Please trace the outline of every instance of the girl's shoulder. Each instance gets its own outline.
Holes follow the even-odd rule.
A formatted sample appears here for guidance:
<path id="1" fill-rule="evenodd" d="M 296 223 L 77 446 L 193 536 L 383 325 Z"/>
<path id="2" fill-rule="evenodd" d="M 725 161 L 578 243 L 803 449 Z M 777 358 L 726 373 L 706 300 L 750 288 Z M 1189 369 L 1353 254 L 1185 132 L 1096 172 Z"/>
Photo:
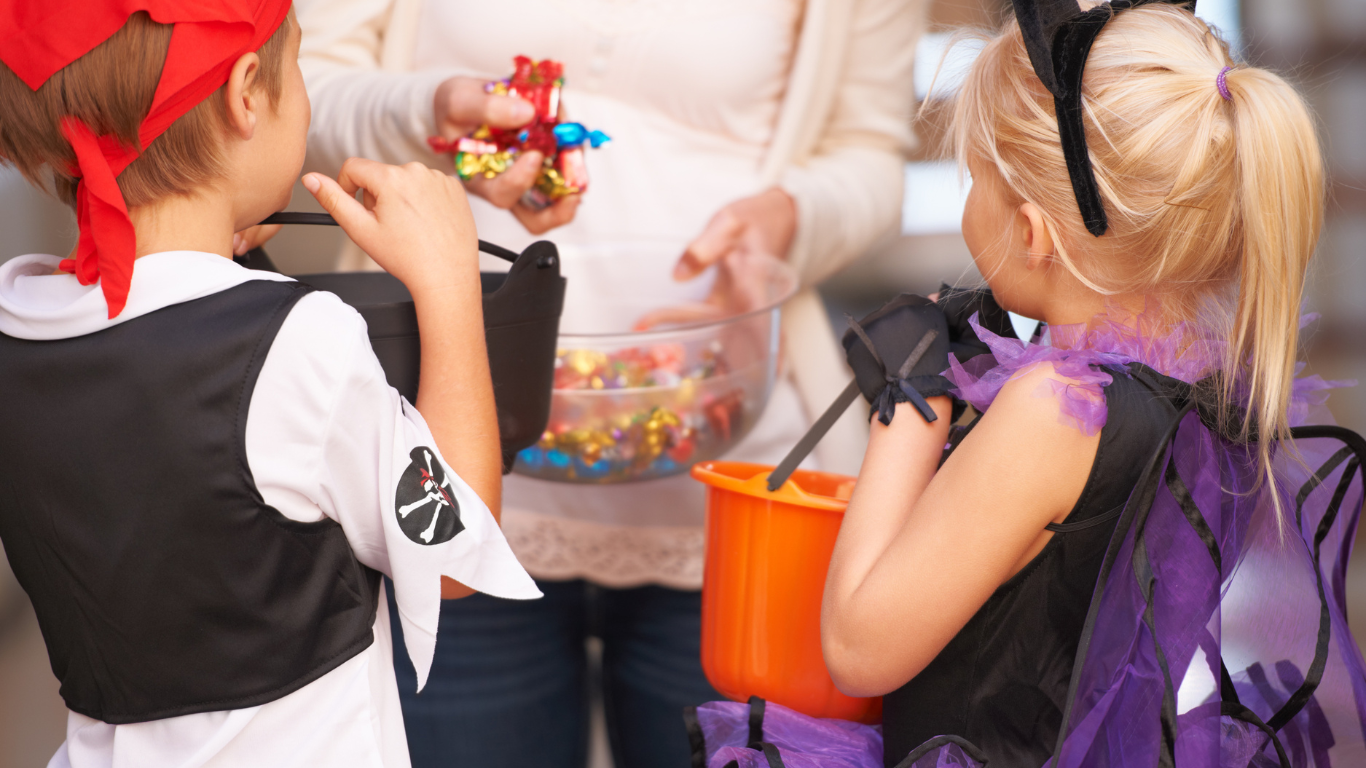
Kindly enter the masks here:
<path id="1" fill-rule="evenodd" d="M 1096 434 L 1106 421 L 1105 388 L 1113 382 L 1112 370 L 1133 361 L 1130 357 L 1089 348 L 1070 349 L 1000 337 L 977 325 L 973 319 L 979 337 L 991 348 L 991 354 L 979 355 L 961 363 L 951 355 L 949 370 L 944 374 L 954 386 L 955 395 L 983 414 L 997 402 L 1011 410 L 1023 409 L 1056 413 L 1063 423 L 1088 435 Z"/>
<path id="2" fill-rule="evenodd" d="M 1093 436 L 1106 424 L 1109 414 L 1106 394 L 1117 378 L 1128 379 L 1136 362 L 1168 381 L 1192 384 L 1221 365 L 1223 346 L 1200 335 L 1185 324 L 1162 325 L 1155 310 L 1132 315 L 1117 307 L 1085 324 L 1048 326 L 1042 342 L 1026 342 L 999 337 L 977 324 L 975 318 L 970 321 L 991 352 L 960 363 L 953 359 L 946 376 L 955 386 L 957 396 L 983 412 L 1006 390 L 1027 390 L 1035 396 L 1052 396 L 1065 424 Z"/>
<path id="3" fill-rule="evenodd" d="M 1088 368 L 1078 372 L 1066 361 L 1043 359 L 1015 369 L 999 385 L 989 402 L 997 413 L 1004 411 L 1028 413 L 1035 417 L 1050 416 L 1059 424 L 1090 435 L 1095 433 L 1104 422 L 1105 392 L 1113 377 L 1108 371 Z M 985 411 L 987 403 L 983 403 L 978 411 Z"/>

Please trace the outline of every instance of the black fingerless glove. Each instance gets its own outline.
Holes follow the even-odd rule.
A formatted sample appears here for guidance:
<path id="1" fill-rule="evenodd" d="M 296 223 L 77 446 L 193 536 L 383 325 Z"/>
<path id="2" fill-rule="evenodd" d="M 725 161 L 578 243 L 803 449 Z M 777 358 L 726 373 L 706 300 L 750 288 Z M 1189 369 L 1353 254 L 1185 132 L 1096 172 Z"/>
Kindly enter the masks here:
<path id="1" fill-rule="evenodd" d="M 859 389 L 872 405 L 870 417 L 874 412 L 885 426 L 891 423 L 896 403 L 911 402 L 928 423 L 938 418 L 925 399 L 948 394 L 951 384 L 940 374 L 947 368 L 950 345 L 950 330 L 943 311 L 933 302 L 918 296 L 903 294 L 859 321 L 849 320 L 851 326 L 842 339 L 848 363 L 853 370 Z M 929 331 L 935 334 L 916 363 L 907 370 L 903 370 L 908 359 L 922 342 Z"/>
<path id="2" fill-rule="evenodd" d="M 989 288 L 959 289 L 942 283 L 937 303 L 946 317 L 951 352 L 960 363 L 992 350 L 978 337 L 968 320 L 976 313 L 981 327 L 999 336 L 1007 338 L 1018 338 L 1007 311 L 1000 307 Z"/>

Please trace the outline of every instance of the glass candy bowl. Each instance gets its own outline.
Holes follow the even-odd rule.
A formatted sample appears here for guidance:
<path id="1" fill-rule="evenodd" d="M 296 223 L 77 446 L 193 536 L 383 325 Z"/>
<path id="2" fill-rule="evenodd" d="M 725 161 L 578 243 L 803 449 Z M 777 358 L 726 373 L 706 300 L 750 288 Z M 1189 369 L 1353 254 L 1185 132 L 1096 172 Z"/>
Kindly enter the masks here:
<path id="1" fill-rule="evenodd" d="M 520 451 L 513 472 L 531 477 L 568 483 L 607 484 L 658 478 L 687 472 L 695 463 L 721 457 L 751 430 L 766 405 L 774 383 L 778 358 L 780 307 L 796 290 L 796 279 L 785 263 L 768 256 L 735 257 L 694 281 L 680 283 L 671 279 L 672 266 L 684 247 L 679 243 L 627 243 L 590 247 L 562 247 L 562 265 L 569 284 L 558 344 L 549 423 L 538 444 Z M 665 310 L 672 324 L 656 324 L 646 331 L 632 331 L 649 313 Z M 707 302 L 716 287 L 726 300 Z"/>

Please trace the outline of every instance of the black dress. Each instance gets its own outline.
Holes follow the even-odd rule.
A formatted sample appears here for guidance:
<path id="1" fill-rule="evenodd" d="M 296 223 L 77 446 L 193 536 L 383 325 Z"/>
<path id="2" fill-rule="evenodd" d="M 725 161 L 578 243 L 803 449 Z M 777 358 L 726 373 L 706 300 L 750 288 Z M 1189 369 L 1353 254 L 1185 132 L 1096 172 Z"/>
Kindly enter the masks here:
<path id="1" fill-rule="evenodd" d="M 960 735 L 982 750 L 993 766 L 1036 768 L 1048 760 L 1057 740 L 1077 646 L 1105 551 L 1119 514 L 1180 405 L 1176 400 L 1187 386 L 1137 363 L 1124 368 L 1107 368 L 1114 381 L 1104 388 L 1107 415 L 1096 456 L 1081 496 L 1063 523 L 1049 526 L 1055 535 L 1032 561 L 1002 585 L 939 654 L 918 676 L 884 698 L 884 765 L 894 767 L 912 750 L 937 735 Z"/>

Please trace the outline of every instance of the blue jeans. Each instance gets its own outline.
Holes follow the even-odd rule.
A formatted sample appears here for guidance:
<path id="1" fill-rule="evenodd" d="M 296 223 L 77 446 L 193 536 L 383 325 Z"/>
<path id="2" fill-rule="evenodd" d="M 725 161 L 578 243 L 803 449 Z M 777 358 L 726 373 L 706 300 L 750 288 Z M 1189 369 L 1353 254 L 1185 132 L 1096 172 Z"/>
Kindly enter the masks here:
<path id="1" fill-rule="evenodd" d="M 653 586 L 613 590 L 577 580 L 537 582 L 546 597 L 533 601 L 504 600 L 480 594 L 443 603 L 434 661 L 425 689 L 417 695 L 415 672 L 403 648 L 397 613 L 390 596 L 396 669 L 413 768 L 582 768 L 587 760 L 590 686 L 600 684 L 615 768 L 690 768 L 690 748 L 682 717 L 683 708 L 722 698 L 705 679 L 700 663 L 700 593 Z M 585 642 L 591 635 L 603 642 L 601 680 L 591 680 Z"/>

